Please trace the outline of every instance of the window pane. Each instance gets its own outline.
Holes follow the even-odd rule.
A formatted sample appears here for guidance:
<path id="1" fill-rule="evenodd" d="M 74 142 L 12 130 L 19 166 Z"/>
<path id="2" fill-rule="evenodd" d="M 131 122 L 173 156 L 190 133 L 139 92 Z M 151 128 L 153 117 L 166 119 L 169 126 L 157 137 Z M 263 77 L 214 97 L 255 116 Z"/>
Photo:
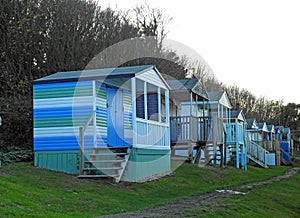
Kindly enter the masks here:
<path id="1" fill-rule="evenodd" d="M 163 89 L 161 89 L 161 120 L 162 122 L 166 122 L 166 106 L 165 101 L 165 97 L 164 93 L 165 95 L 165 90 Z"/>
<path id="2" fill-rule="evenodd" d="M 136 79 L 136 114 L 138 118 L 142 118 L 145 119 L 145 115 L 144 100 L 144 82 L 138 79 Z"/>
<path id="3" fill-rule="evenodd" d="M 153 120 L 158 121 L 158 98 L 157 87 L 151 84 L 147 84 L 147 112 L 148 112 L 147 116 L 149 120 Z"/>

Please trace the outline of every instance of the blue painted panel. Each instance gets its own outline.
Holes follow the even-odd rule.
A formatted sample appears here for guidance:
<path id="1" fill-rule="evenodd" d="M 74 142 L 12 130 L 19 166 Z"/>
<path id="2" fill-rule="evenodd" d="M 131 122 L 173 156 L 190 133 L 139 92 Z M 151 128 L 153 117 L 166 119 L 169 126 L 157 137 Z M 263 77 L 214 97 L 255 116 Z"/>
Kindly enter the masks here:
<path id="1" fill-rule="evenodd" d="M 290 161 L 290 154 L 289 153 L 285 153 L 281 152 L 281 156 L 284 160 L 289 161 Z"/>
<path id="2" fill-rule="evenodd" d="M 51 108 L 38 108 L 34 109 L 34 118 L 54 118 L 63 117 L 82 116 L 90 116 L 93 110 L 92 106 L 83 106 L 79 107 L 69 107 Z"/>
<path id="3" fill-rule="evenodd" d="M 276 164 L 276 160 L 275 153 L 268 153 L 270 154 L 266 154 L 266 164 L 270 166 L 275 166 Z"/>
<path id="4" fill-rule="evenodd" d="M 99 81 L 96 81 L 96 88 L 106 88 L 106 84 Z"/>
<path id="5" fill-rule="evenodd" d="M 285 142 L 281 142 L 280 145 L 281 149 L 286 150 L 284 151 L 290 152 L 290 143 Z"/>
<path id="6" fill-rule="evenodd" d="M 34 138 L 34 149 L 35 151 L 48 150 L 78 150 L 79 148 L 78 139 L 75 137 L 77 136 L 59 136 L 55 137 L 51 137 L 39 138 Z"/>
<path id="7" fill-rule="evenodd" d="M 113 88 L 108 87 L 107 90 L 108 118 L 108 146 L 125 146 L 126 144 L 124 140 L 124 132 L 123 111 L 123 103 L 122 92 L 117 90 Z"/>
<path id="8" fill-rule="evenodd" d="M 66 88 L 84 86 L 92 86 L 92 81 L 81 81 L 79 82 L 70 82 L 58 83 L 42 84 L 36 84 L 33 86 L 33 90 L 52 89 L 50 88 Z"/>
<path id="9" fill-rule="evenodd" d="M 102 117 L 100 116 L 107 117 L 107 109 L 102 107 L 98 107 L 97 105 L 96 110 L 96 115 Z"/>
<path id="10" fill-rule="evenodd" d="M 34 150 L 37 151 L 42 151 L 61 150 L 79 150 L 79 138 L 75 136 L 58 136 L 56 137 L 55 137 L 34 138 Z M 92 136 L 85 136 L 84 139 L 85 149 L 89 149 L 93 147 L 93 143 L 94 137 Z M 108 139 L 99 137 L 98 136 L 97 140 L 99 143 L 99 145 L 103 145 L 103 141 L 105 141 Z"/>
<path id="11" fill-rule="evenodd" d="M 124 121 L 126 121 L 132 123 L 132 113 L 130 112 L 124 112 Z"/>

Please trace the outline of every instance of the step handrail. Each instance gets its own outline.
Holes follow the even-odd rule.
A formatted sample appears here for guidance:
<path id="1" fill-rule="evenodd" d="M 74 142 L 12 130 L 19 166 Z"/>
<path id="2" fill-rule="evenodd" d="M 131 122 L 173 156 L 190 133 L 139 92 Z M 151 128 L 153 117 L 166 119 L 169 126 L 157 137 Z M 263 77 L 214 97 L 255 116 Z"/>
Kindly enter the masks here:
<path id="1" fill-rule="evenodd" d="M 127 152 L 129 154 L 125 155 L 125 162 L 123 164 L 121 171 L 119 173 L 118 177 L 115 179 L 116 183 L 119 183 L 123 175 L 129 160 L 130 154 L 131 153 L 131 149 L 129 148 L 128 147 Z"/>
<path id="2" fill-rule="evenodd" d="M 266 161 L 266 156 L 269 152 L 264 148 L 258 144 L 252 141 L 247 138 L 246 137 L 247 145 L 247 155 L 248 155 L 255 159 L 264 165 L 264 167 L 268 167 Z"/>
<path id="3" fill-rule="evenodd" d="M 86 130 L 94 118 L 96 113 L 94 110 L 86 122 L 85 125 L 79 127 L 79 144 L 80 148 L 79 163 L 79 172 L 81 176 L 83 174 L 84 160 L 84 134 Z"/>

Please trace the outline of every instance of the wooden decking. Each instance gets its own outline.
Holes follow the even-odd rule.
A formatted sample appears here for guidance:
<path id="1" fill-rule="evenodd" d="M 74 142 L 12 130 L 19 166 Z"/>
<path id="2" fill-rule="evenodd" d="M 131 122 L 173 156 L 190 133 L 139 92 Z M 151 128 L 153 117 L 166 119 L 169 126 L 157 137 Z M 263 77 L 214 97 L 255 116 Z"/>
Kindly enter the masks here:
<path id="1" fill-rule="evenodd" d="M 206 142 L 210 137 L 211 119 L 207 117 L 182 116 L 178 116 L 176 117 L 171 117 L 170 119 L 171 133 L 171 143 L 172 145 L 177 144 L 194 143 L 198 143 L 200 144 Z"/>
<path id="2" fill-rule="evenodd" d="M 221 119 L 206 117 L 182 116 L 179 116 L 170 118 L 171 135 L 172 155 L 173 159 L 178 159 L 185 160 L 189 162 L 203 164 L 216 163 L 216 158 L 218 147 L 223 144 L 223 139 L 224 131 L 223 120 Z M 179 153 L 183 156 L 178 155 Z"/>

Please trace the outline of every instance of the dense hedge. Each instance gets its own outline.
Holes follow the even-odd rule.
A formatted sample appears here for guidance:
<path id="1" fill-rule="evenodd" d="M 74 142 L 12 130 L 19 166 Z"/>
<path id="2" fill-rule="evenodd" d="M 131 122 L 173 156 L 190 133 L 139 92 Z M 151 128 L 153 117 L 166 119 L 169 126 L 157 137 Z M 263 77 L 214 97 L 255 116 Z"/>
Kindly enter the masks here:
<path id="1" fill-rule="evenodd" d="M 30 96 L 17 96 L 19 97 L 14 97 L 0 98 L 0 108 L 2 120 L 1 133 L 2 131 L 1 138 L 1 148 L 3 153 L 11 152 L 15 151 L 32 149 L 32 125 L 33 127 L 32 120 L 32 101 Z"/>

